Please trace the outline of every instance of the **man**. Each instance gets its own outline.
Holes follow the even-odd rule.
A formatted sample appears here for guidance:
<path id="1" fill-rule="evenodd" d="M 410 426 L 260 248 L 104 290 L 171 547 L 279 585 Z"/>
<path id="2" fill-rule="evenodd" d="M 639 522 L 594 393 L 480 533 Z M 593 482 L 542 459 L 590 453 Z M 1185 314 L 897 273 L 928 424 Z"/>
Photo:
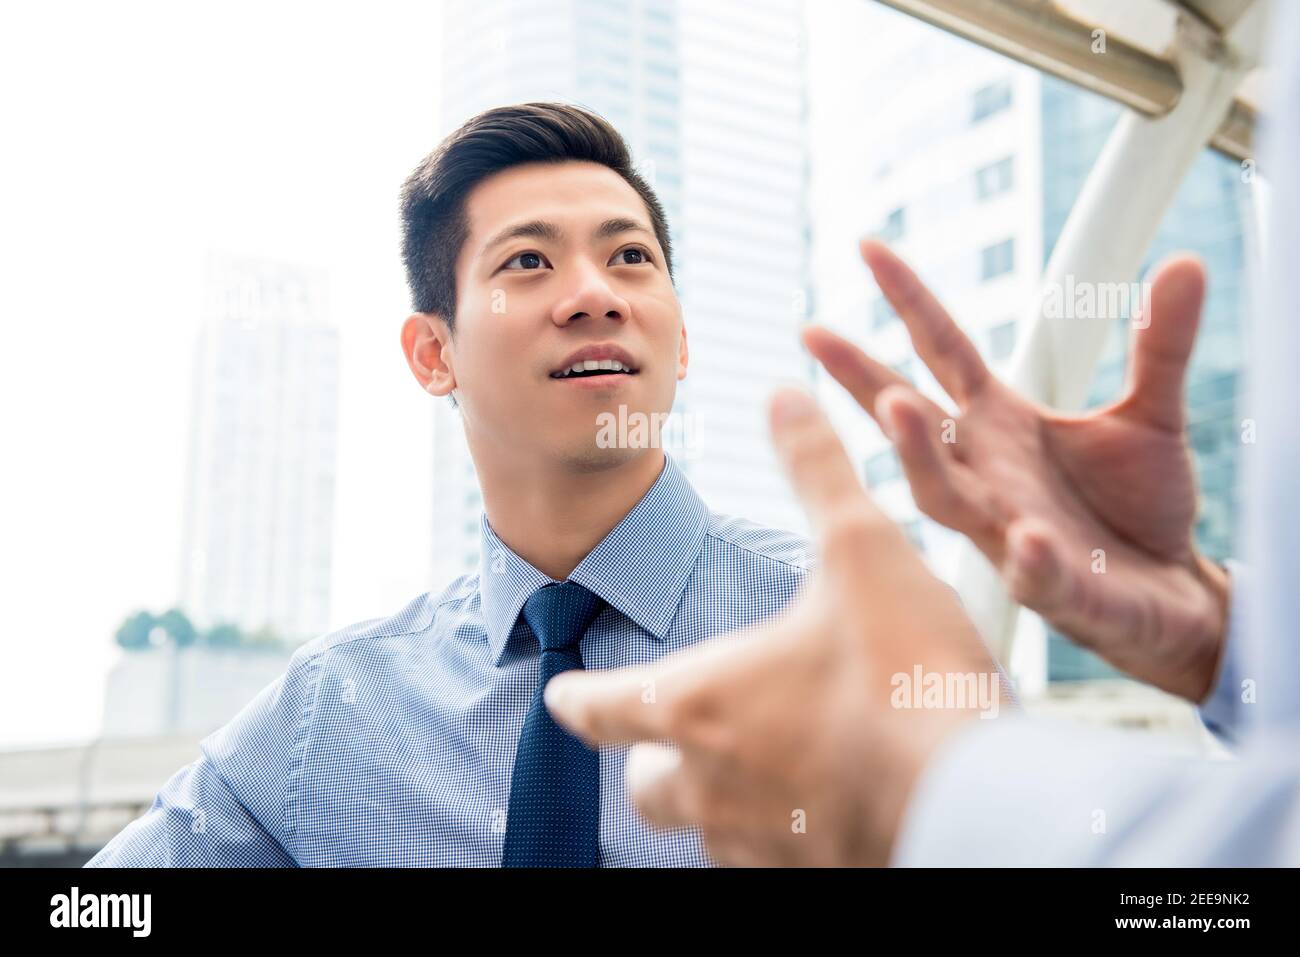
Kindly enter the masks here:
<path id="1" fill-rule="evenodd" d="M 1220 568 L 1198 555 L 1192 537 L 1195 499 L 1182 390 L 1206 283 L 1200 263 L 1180 256 L 1156 270 L 1146 329 L 1135 332 L 1130 390 L 1113 406 L 1078 416 L 1058 416 L 1016 395 L 988 374 L 971 343 L 906 266 L 879 244 L 864 241 L 862 254 L 907 327 L 919 354 L 962 410 L 953 448 L 939 443 L 938 409 L 874 360 L 825 330 L 808 330 L 804 343 L 892 437 L 920 508 L 966 535 L 996 564 L 1013 594 L 1075 640 L 1126 671 L 1197 703 L 1208 727 L 1241 747 L 1236 762 L 1170 759 L 1143 738 L 1018 717 L 984 723 L 964 709 L 904 710 L 891 705 L 889 675 L 916 665 L 940 672 L 959 670 L 971 627 L 857 483 L 831 426 L 805 395 L 780 393 L 773 404 L 773 431 L 778 450 L 818 528 L 823 560 L 806 596 L 783 618 L 736 642 L 725 636 L 649 668 L 554 679 L 545 693 L 556 717 L 594 743 L 671 740 L 677 747 L 640 743 L 627 761 L 633 799 L 659 825 L 699 825 L 722 863 L 1300 865 L 1300 596 L 1294 586 L 1294 557 L 1300 550 L 1300 432 L 1294 410 L 1300 337 L 1291 315 L 1291 266 L 1300 247 L 1300 184 L 1291 173 L 1300 143 L 1300 6 L 1280 5 L 1275 122 L 1262 168 L 1276 173 L 1268 274 L 1250 407 L 1260 435 L 1249 470 L 1247 541 L 1254 557 L 1248 573 Z M 632 698 L 633 683 L 654 682 L 660 693 L 651 706 Z M 1107 550 L 1107 574 L 1090 574 L 1095 548 Z M 801 833 L 789 828 L 790 814 L 809 807 Z"/>
<path id="2" fill-rule="evenodd" d="M 447 138 L 411 175 L 403 189 L 404 257 L 415 306 L 400 335 L 407 362 L 422 388 L 457 404 L 484 498 L 480 566 L 436 594 L 422 594 L 392 617 L 362 622 L 304 644 L 281 676 L 228 724 L 201 742 L 201 757 L 169 779 L 146 814 L 116 836 L 89 864 L 112 865 L 681 865 L 710 865 L 698 830 L 653 831 L 636 815 L 624 792 L 624 749 L 589 750 L 553 722 L 540 697 L 546 679 L 565 668 L 606 668 L 653 661 L 719 632 L 755 624 L 779 610 L 801 585 L 804 541 L 792 534 L 712 513 L 649 432 L 629 428 L 621 446 L 603 426 L 623 409 L 629 423 L 667 414 L 688 364 L 687 334 L 673 282 L 668 226 L 659 200 L 633 169 L 625 142 L 604 119 L 569 105 L 534 103 L 486 111 Z"/>

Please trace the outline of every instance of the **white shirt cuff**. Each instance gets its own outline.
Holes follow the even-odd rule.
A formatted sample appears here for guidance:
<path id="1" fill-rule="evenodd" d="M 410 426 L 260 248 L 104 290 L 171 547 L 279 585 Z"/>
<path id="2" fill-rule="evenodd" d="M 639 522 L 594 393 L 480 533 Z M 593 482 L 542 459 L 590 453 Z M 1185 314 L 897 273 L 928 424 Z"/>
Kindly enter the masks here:
<path id="1" fill-rule="evenodd" d="M 1239 562 L 1228 560 L 1225 564 L 1229 571 L 1231 586 L 1229 601 L 1227 631 L 1216 675 L 1209 694 L 1198 706 L 1197 712 L 1204 726 L 1225 744 L 1239 745 L 1247 717 L 1241 704 L 1242 680 L 1240 655 L 1243 639 L 1246 600 L 1247 574 Z"/>

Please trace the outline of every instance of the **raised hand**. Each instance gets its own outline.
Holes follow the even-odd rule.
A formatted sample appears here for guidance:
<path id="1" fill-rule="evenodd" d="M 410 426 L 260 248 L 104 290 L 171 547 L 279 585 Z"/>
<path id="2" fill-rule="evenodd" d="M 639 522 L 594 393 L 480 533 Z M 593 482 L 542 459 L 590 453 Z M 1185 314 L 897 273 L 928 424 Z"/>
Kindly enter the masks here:
<path id="1" fill-rule="evenodd" d="M 606 671 L 566 672 L 548 683 L 545 700 L 556 719 L 593 746 L 633 743 L 626 766 L 629 796 L 651 823 L 663 827 L 699 825 L 713 857 L 722 864 L 879 865 L 889 860 L 904 808 L 923 768 L 944 741 L 978 718 L 997 718 L 1005 693 L 994 663 L 952 590 L 934 577 L 898 527 L 872 502 L 826 417 L 805 394 L 787 390 L 773 404 L 772 429 L 778 455 L 811 519 L 821 558 L 803 593 L 780 617 L 744 632 L 712 638 L 649 665 Z M 952 691 L 916 699 L 918 673 Z"/>
<path id="2" fill-rule="evenodd" d="M 935 520 L 966 535 L 999 568 L 1012 596 L 1077 642 L 1128 673 L 1197 702 L 1211 687 L 1225 632 L 1228 591 L 1227 573 L 1198 553 L 1193 540 L 1196 488 L 1187 436 L 1183 386 L 1205 290 L 1204 268 L 1191 256 L 1173 257 L 1155 271 L 1145 328 L 1134 328 L 1127 394 L 1108 407 L 1078 415 L 1061 415 L 1021 396 L 989 372 L 972 343 L 908 266 L 881 243 L 864 239 L 860 250 L 883 292 L 908 329 L 914 348 L 959 409 L 953 416 L 854 345 L 820 326 L 806 329 L 803 340 L 811 352 L 875 419 L 893 442 L 919 508 Z"/>

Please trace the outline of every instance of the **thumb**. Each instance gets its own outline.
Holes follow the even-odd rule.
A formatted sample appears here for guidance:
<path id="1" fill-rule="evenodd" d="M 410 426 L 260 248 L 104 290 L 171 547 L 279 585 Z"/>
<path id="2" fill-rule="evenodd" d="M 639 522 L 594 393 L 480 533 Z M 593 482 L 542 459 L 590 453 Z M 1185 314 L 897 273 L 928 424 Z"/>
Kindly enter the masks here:
<path id="1" fill-rule="evenodd" d="M 1205 271 L 1198 258 L 1182 254 L 1165 261 L 1156 271 L 1145 315 L 1146 323 L 1135 323 L 1133 332 L 1131 386 L 1125 401 L 1126 408 L 1137 417 L 1159 428 L 1180 430 L 1185 426 L 1183 383 L 1195 342 L 1206 285 Z"/>

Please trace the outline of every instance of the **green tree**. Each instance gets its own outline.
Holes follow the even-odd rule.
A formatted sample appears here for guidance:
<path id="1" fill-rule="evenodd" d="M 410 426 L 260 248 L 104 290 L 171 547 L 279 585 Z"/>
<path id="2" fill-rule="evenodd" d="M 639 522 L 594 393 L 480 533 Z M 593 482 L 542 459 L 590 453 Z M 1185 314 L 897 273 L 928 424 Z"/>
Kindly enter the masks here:
<path id="1" fill-rule="evenodd" d="M 244 635 L 236 625 L 227 623 L 221 623 L 208 630 L 204 636 L 204 643 L 215 648 L 230 648 L 240 646 L 244 641 Z"/>
<path id="2" fill-rule="evenodd" d="M 150 647 L 149 637 L 152 630 L 158 623 L 158 619 L 152 614 L 144 609 L 132 615 L 127 617 L 117 631 L 115 638 L 118 645 L 127 650 L 144 650 Z"/>
<path id="3" fill-rule="evenodd" d="M 165 630 L 172 641 L 180 648 L 191 646 L 196 642 L 198 636 L 196 628 L 180 608 L 173 608 L 157 619 L 157 623 Z"/>

